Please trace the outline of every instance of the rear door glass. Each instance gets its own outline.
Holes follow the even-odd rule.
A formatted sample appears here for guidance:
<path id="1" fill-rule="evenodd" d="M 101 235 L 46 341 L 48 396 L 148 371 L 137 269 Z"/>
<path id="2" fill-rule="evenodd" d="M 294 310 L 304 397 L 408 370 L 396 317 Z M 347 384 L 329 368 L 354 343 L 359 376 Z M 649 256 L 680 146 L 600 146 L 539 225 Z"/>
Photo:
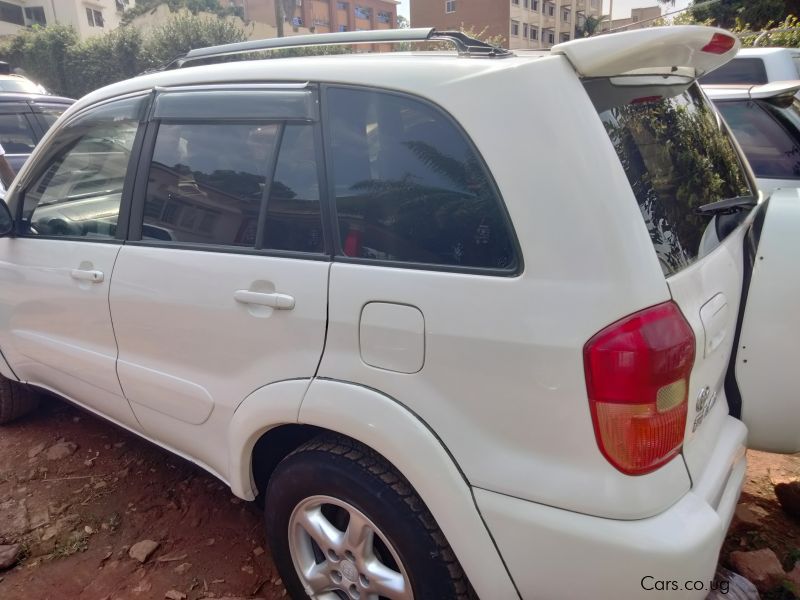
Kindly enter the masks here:
<path id="1" fill-rule="evenodd" d="M 17 113 L 15 114 L 0 114 L 0 142 L 7 154 L 30 154 L 36 144 L 33 131 L 26 115 Z"/>
<path id="2" fill-rule="evenodd" d="M 735 135 L 757 177 L 768 178 L 791 179 L 800 178 L 800 146 L 797 139 L 785 129 L 758 103 L 751 101 L 736 101 L 734 102 L 719 102 L 717 106 Z"/>
<path id="3" fill-rule="evenodd" d="M 707 252 L 709 241 L 703 238 L 711 218 L 695 214 L 696 207 L 735 197 L 752 195 L 751 186 L 746 172 L 723 124 L 696 85 L 626 87 L 614 85 L 607 79 L 595 79 L 584 82 L 625 171 L 647 227 L 665 276 L 672 275 L 693 263 L 701 255 L 701 246 Z"/>
<path id="4" fill-rule="evenodd" d="M 761 58 L 745 58 L 743 57 L 734 59 L 717 69 L 700 78 L 700 83 L 705 85 L 712 84 L 763 84 L 768 83 L 768 79 L 764 62 Z"/>

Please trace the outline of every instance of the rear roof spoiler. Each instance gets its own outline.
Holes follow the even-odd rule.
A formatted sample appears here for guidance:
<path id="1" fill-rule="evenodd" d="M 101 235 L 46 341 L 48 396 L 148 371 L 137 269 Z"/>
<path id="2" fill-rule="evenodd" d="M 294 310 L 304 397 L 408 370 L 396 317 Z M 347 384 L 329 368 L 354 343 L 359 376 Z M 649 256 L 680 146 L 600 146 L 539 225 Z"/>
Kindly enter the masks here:
<path id="1" fill-rule="evenodd" d="M 703 89 L 710 98 L 716 100 L 735 100 L 760 99 L 765 100 L 774 98 L 791 97 L 800 92 L 800 80 L 790 80 L 786 81 L 780 81 L 759 85 L 746 86 L 738 85 L 704 85 Z"/>
<path id="2" fill-rule="evenodd" d="M 553 46 L 551 52 L 565 55 L 581 77 L 609 77 L 625 75 L 683 75 L 697 78 L 723 65 L 735 56 L 740 46 L 739 40 L 732 34 L 722 29 L 699 26 L 669 26 L 650 28 L 574 40 Z"/>

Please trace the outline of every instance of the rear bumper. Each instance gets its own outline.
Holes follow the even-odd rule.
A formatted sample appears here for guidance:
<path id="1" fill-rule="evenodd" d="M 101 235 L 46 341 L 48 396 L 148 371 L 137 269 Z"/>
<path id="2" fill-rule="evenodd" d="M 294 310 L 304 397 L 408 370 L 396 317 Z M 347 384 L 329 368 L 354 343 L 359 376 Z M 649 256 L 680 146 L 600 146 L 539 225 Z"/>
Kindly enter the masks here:
<path id="1" fill-rule="evenodd" d="M 747 431 L 740 421 L 728 417 L 701 481 L 694 483 L 692 490 L 666 511 L 651 518 L 629 521 L 598 518 L 529 502 L 480 489 L 475 490 L 476 501 L 523 598 L 565 599 L 590 597 L 594 599 L 678 598 L 703 599 L 711 589 L 719 552 L 737 503 L 746 472 L 745 444 Z"/>

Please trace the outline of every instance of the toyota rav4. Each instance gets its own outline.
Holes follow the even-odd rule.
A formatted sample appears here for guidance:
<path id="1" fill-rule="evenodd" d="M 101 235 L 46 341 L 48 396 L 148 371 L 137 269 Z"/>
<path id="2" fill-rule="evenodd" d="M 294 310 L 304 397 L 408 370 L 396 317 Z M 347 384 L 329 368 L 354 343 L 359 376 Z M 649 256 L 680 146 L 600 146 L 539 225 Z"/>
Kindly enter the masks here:
<path id="1" fill-rule="evenodd" d="M 744 480 L 746 446 L 787 453 L 800 450 L 800 406 L 793 385 L 800 292 L 796 270 L 800 200 L 795 189 L 762 198 L 739 148 L 695 81 L 736 54 L 737 40 L 722 30 L 677 25 L 559 43 L 550 51 L 508 52 L 455 33 L 426 30 L 340 33 L 246 43 L 193 51 L 164 70 L 97 90 L 67 109 L 12 185 L 0 217 L 0 422 L 12 421 L 36 404 L 36 389 L 53 392 L 204 467 L 245 500 L 263 499 L 268 538 L 283 581 L 294 598 L 609 598 L 651 598 L 646 581 L 710 581 Z M 288 46 L 395 42 L 454 43 L 457 50 L 249 60 L 192 66 L 219 57 Z M 702 598 L 692 586 L 670 591 L 671 597 Z"/>

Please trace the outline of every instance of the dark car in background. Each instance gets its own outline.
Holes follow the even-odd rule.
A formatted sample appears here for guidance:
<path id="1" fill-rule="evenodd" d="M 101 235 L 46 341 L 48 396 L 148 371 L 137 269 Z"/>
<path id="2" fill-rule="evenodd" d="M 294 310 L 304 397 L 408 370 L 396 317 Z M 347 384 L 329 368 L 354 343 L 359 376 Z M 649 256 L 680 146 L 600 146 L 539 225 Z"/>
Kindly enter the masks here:
<path id="1" fill-rule="evenodd" d="M 36 145 L 56 120 L 75 100 L 67 98 L 42 94 L 10 92 L 0 92 L 0 142 L 5 150 L 6 158 L 14 171 L 18 172 Z"/>

